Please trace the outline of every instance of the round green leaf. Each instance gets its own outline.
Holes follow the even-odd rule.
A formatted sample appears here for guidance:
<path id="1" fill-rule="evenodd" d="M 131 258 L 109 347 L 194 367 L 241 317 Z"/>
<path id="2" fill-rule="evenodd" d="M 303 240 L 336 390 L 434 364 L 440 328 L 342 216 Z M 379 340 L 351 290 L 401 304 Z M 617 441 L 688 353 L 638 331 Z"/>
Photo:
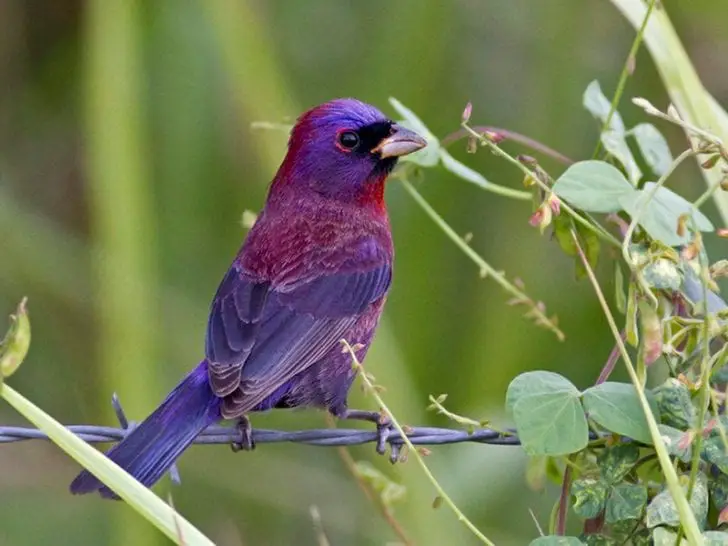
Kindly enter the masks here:
<path id="1" fill-rule="evenodd" d="M 517 431 L 523 448 L 530 455 L 564 455 L 577 452 L 585 448 L 588 443 L 588 424 L 577 393 L 563 392 L 545 393 L 522 397 L 514 406 L 513 413 Z"/>
<path id="2" fill-rule="evenodd" d="M 652 441 L 648 426 L 635 389 L 633 385 L 624 383 L 606 382 L 590 388 L 585 391 L 583 397 L 584 407 L 590 418 L 599 425 L 609 431 L 632 438 L 638 441 L 651 444 Z M 654 414 L 659 422 L 659 412 L 650 393 L 646 393 Z"/>
<path id="3" fill-rule="evenodd" d="M 570 381 L 561 375 L 553 372 L 538 370 L 523 373 L 514 378 L 511 382 L 507 390 L 506 399 L 506 407 L 508 411 L 512 413 L 515 405 L 519 400 L 525 396 L 533 396 L 542 394 L 559 393 L 564 393 L 578 397 L 581 393 Z"/>
<path id="4" fill-rule="evenodd" d="M 562 455 L 575 452 L 584 448 L 588 442 L 588 426 L 580 400 L 580 392 L 569 380 L 558 374 L 546 371 L 532 371 L 516 376 L 509 386 L 506 397 L 506 407 L 513 416 L 523 448 L 530 455 Z"/>
<path id="5" fill-rule="evenodd" d="M 620 197 L 633 195 L 636 191 L 619 170 L 606 162 L 594 160 L 588 160 L 573 164 L 558 178 L 553 187 L 553 191 L 560 197 L 575 207 L 591 212 L 607 213 L 621 211 Z"/>

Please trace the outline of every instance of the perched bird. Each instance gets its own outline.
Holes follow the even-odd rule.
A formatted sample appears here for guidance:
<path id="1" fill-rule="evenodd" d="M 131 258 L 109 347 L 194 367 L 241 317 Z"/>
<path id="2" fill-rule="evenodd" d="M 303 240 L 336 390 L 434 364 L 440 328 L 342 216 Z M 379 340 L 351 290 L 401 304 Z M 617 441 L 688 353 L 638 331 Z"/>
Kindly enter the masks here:
<path id="1" fill-rule="evenodd" d="M 419 135 L 393 122 L 372 106 L 353 99 L 335 99 L 303 113 L 290 134 L 287 153 L 270 186 L 267 201 L 213 298 L 206 332 L 205 359 L 181 381 L 154 412 L 106 454 L 147 487 L 157 482 L 203 429 L 222 420 L 237 420 L 241 448 L 252 449 L 252 430 L 246 414 L 257 411 L 305 406 L 324 408 L 339 418 L 363 419 L 379 423 L 378 451 L 384 452 L 385 434 L 377 413 L 347 409 L 347 395 L 355 376 L 349 354 L 342 353 L 341 338 L 358 347 L 357 358 L 363 359 L 372 340 L 392 278 L 393 244 L 384 198 L 384 182 L 400 157 L 423 148 L 427 142 Z M 84 469 L 69 486 L 75 495 L 99 491 L 107 498 L 116 496 L 94 476 Z"/>

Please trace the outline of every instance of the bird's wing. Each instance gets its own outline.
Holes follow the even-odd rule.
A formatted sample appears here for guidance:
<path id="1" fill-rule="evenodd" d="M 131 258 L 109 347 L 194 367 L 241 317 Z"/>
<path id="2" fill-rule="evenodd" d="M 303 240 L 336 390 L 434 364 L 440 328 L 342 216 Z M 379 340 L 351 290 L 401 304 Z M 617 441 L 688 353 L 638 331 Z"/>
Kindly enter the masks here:
<path id="1" fill-rule="evenodd" d="M 388 260 L 384 259 L 362 270 L 341 271 L 275 287 L 270 282 L 257 283 L 247 278 L 234 264 L 221 284 L 210 313 L 207 332 L 206 347 L 211 385 L 217 396 L 227 396 L 233 393 L 232 405 L 249 407 L 262 400 L 289 379 L 321 358 L 338 342 L 366 308 L 385 294 L 391 281 L 391 267 Z"/>

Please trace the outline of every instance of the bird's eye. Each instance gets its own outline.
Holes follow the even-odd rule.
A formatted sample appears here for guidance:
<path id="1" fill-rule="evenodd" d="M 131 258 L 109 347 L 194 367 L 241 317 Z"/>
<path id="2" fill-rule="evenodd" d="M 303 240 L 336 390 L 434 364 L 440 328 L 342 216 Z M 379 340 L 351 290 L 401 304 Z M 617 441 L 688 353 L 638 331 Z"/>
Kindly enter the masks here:
<path id="1" fill-rule="evenodd" d="M 338 137 L 338 142 L 342 148 L 348 150 L 352 150 L 359 145 L 360 141 L 358 134 L 352 131 L 345 131 L 340 133 Z"/>

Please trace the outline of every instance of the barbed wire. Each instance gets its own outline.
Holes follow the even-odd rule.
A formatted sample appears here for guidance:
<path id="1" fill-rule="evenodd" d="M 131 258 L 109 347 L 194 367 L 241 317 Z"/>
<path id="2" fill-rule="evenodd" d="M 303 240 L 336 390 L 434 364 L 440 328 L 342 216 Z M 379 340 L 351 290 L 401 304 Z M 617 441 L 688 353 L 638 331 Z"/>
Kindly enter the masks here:
<path id="1" fill-rule="evenodd" d="M 377 432 L 357 429 L 317 429 L 290 431 L 254 428 L 252 432 L 253 441 L 257 444 L 272 443 L 297 443 L 320 446 L 352 446 L 376 442 L 378 438 Z M 511 433 L 506 434 L 486 428 L 469 431 L 437 427 L 409 427 L 406 435 L 414 445 L 438 445 L 471 442 L 495 445 L 520 445 L 518 437 Z M 68 429 L 89 443 L 111 443 L 120 441 L 129 433 L 130 429 L 90 425 L 67 425 Z M 240 434 L 234 427 L 212 426 L 202 432 L 193 443 L 202 445 L 221 444 L 230 444 L 240 440 Z M 41 431 L 33 428 L 9 426 L 0 426 L 0 444 L 32 440 L 48 440 L 47 435 Z M 386 440 L 391 445 L 400 445 L 404 443 L 400 435 L 394 429 Z"/>
<path id="2" fill-rule="evenodd" d="M 292 431 L 252 428 L 252 439 L 255 444 L 294 443 L 318 446 L 353 446 L 376 442 L 380 439 L 376 430 L 332 428 Z M 497 431 L 487 428 L 475 429 L 471 431 L 437 427 L 406 427 L 407 438 L 417 446 L 452 444 L 468 442 L 495 445 L 521 445 L 514 430 Z M 134 428 L 136 424 L 128 420 L 117 395 L 112 395 L 112 406 L 121 427 L 89 425 L 66 425 L 67 429 L 89 443 L 112 443 L 122 441 Z M 240 433 L 235 427 L 214 425 L 202 431 L 193 443 L 198 445 L 233 444 L 240 441 Z M 0 444 L 4 444 L 32 440 L 49 440 L 48 436 L 36 428 L 12 426 L 0 426 Z M 399 459 L 404 441 L 399 433 L 393 428 L 385 440 L 390 446 L 389 460 L 394 463 Z M 170 471 L 173 481 L 179 482 L 179 475 L 175 466 Z"/>

